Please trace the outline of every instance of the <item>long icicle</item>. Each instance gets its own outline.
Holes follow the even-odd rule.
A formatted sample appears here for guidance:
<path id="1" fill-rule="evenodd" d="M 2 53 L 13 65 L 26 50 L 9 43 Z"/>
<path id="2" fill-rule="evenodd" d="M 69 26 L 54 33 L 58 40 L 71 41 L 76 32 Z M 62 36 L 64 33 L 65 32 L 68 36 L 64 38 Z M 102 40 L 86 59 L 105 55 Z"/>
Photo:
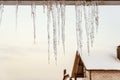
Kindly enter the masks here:
<path id="1" fill-rule="evenodd" d="M 87 43 L 88 55 L 90 51 L 90 48 L 89 43 L 90 45 L 89 40 L 89 22 L 88 18 L 89 20 L 88 15 L 88 11 L 87 13 L 88 9 L 87 11 L 88 7 L 87 8 L 88 3 L 86 1 L 85 4 L 83 8 L 84 8 L 84 13 L 85 25 L 86 33 L 87 39 Z"/>
<path id="2" fill-rule="evenodd" d="M 58 27 L 58 45 L 60 41 L 60 4 L 61 3 L 57 2 L 57 15 Z"/>
<path id="3" fill-rule="evenodd" d="M 79 8 L 79 14 L 78 12 L 79 16 L 79 37 L 80 49 L 81 55 L 82 53 L 82 45 L 83 47 L 82 40 L 82 5 L 80 5 Z"/>
<path id="4" fill-rule="evenodd" d="M 50 63 L 50 19 L 51 15 L 50 17 L 51 6 L 49 1 L 48 0 L 47 9 L 47 26 L 48 38 L 48 63 Z"/>
<path id="5" fill-rule="evenodd" d="M 99 9 L 97 1 L 95 4 L 95 18 L 96 28 L 96 32 L 98 32 L 99 20 Z"/>
<path id="6" fill-rule="evenodd" d="M 61 24 L 62 22 L 61 26 L 61 30 L 62 34 L 61 33 L 62 38 L 63 50 L 65 54 L 65 1 L 63 1 L 61 5 Z"/>
<path id="7" fill-rule="evenodd" d="M 57 31 L 56 18 L 56 7 L 54 6 L 56 6 L 54 2 L 52 4 L 52 13 L 53 25 L 53 46 L 55 57 L 56 65 L 57 63 Z"/>
<path id="8" fill-rule="evenodd" d="M 43 13 L 45 13 L 45 0 L 43 2 Z"/>
<path id="9" fill-rule="evenodd" d="M 34 35 L 34 45 L 36 42 L 36 27 L 35 23 L 36 11 L 36 6 L 34 2 L 31 6 L 31 13 L 33 20 L 33 25 L 34 33 L 33 31 Z"/>
<path id="10" fill-rule="evenodd" d="M 78 5 L 78 1 L 76 4 L 76 32 L 77 38 L 77 42 L 78 46 L 77 44 L 78 48 L 78 51 L 82 53 L 82 14 L 81 5 Z"/>
<path id="11" fill-rule="evenodd" d="M 91 2 L 91 6 L 90 10 L 91 8 L 90 17 L 91 22 L 90 20 L 91 23 L 90 25 L 91 25 L 90 32 L 90 36 L 91 44 L 91 48 L 93 46 L 94 36 L 95 33 L 94 32 L 95 28 L 94 30 L 95 26 L 94 23 L 96 22 L 94 21 L 95 15 L 95 4 Z"/>
<path id="12" fill-rule="evenodd" d="M 2 4 L 0 4 L 0 25 L 1 27 L 2 17 L 4 9 L 4 5 Z"/>
<path id="13" fill-rule="evenodd" d="M 78 33 L 78 9 L 77 11 L 78 7 L 77 1 L 75 1 L 75 6 L 76 18 L 76 33 L 77 45 L 77 49 L 79 52 L 79 43 L 78 36 L 79 38 Z"/>
<path id="14" fill-rule="evenodd" d="M 18 18 L 18 11 L 19 1 L 17 1 L 16 6 L 16 28 L 17 30 Z"/>
<path id="15" fill-rule="evenodd" d="M 85 23 L 86 32 L 87 40 L 87 44 L 88 54 L 90 51 L 90 43 L 92 48 L 94 39 L 95 32 L 95 28 L 96 26 L 96 31 L 97 33 L 98 23 L 98 7 L 96 3 L 91 1 L 87 1 L 89 2 L 85 2 L 84 9 L 83 7 L 84 11 L 84 15 Z"/>

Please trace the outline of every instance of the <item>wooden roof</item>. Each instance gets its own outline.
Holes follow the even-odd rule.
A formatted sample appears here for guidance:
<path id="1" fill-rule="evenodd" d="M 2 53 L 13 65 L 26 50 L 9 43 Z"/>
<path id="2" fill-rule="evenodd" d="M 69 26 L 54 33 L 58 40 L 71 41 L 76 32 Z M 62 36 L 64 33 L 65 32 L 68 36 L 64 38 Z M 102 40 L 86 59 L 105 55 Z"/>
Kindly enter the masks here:
<path id="1" fill-rule="evenodd" d="M 75 72 L 76 74 L 78 63 L 79 65 L 79 59 L 80 57 L 77 51 L 76 54 L 73 67 L 72 73 L 71 77 L 75 77 Z"/>
<path id="2" fill-rule="evenodd" d="M 71 76 L 72 78 L 79 77 L 83 77 L 85 75 L 81 74 L 79 73 L 81 73 L 81 69 L 78 67 L 83 66 L 83 63 L 80 57 L 80 53 L 79 55 L 78 51 L 76 51 L 76 54 L 74 62 L 73 68 Z"/>
<path id="3" fill-rule="evenodd" d="M 47 4 L 47 2 L 48 0 L 1 0 L 0 3 L 3 3 L 4 5 L 16 5 L 16 4 L 19 1 L 19 5 L 31 5 L 34 2 L 36 5 L 43 5 L 43 4 Z M 119 0 L 92 0 L 92 1 L 97 1 L 98 2 L 98 5 L 120 5 L 120 1 Z M 65 0 L 65 3 L 66 5 L 74 5 L 75 4 L 75 1 L 77 1 L 77 0 Z M 54 0 L 54 1 L 62 1 L 62 0 Z M 83 0 L 78 0 L 78 1 L 83 1 Z M 87 0 L 87 1 L 90 1 L 90 0 Z M 53 1 L 53 0 L 52 1 Z"/>

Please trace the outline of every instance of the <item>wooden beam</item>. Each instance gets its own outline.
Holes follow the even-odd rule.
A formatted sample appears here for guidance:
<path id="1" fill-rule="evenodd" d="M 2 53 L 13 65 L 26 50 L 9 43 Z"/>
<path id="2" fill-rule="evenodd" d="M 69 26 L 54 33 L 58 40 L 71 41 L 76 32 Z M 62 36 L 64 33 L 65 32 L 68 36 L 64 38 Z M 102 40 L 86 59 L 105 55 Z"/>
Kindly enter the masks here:
<path id="1" fill-rule="evenodd" d="M 76 53 L 76 54 L 74 62 L 73 68 L 71 76 L 72 78 L 76 78 L 77 70 L 80 58 L 80 56 L 77 50 Z"/>
<path id="2" fill-rule="evenodd" d="M 48 0 L 1 0 L 0 3 L 0 4 L 9 5 L 16 5 L 19 1 L 19 5 L 31 5 L 33 2 L 37 5 L 43 5 L 45 3 L 46 5 Z M 93 0 L 91 1 L 96 2 L 97 1 L 98 3 L 98 5 L 120 5 L 120 1 L 119 0 Z M 82 0 L 65 0 L 65 4 L 68 5 L 75 5 L 75 1 L 84 1 Z M 58 2 L 62 0 L 55 0 L 53 1 L 58 1 Z M 90 1 L 92 0 L 88 0 L 86 1 Z"/>

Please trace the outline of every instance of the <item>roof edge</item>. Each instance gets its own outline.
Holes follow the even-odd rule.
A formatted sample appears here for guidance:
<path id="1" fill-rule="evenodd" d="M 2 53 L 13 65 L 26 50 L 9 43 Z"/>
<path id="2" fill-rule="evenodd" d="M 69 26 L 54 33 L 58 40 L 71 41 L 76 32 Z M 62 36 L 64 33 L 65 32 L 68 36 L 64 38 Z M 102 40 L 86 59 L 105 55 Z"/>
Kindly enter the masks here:
<path id="1" fill-rule="evenodd" d="M 47 5 L 48 1 L 49 0 L 2 0 L 1 2 L 0 0 L 0 4 L 9 5 L 16 5 L 18 3 L 20 5 L 32 5 L 30 4 L 35 3 L 37 5 L 43 5 L 43 4 Z M 120 5 L 120 1 L 119 0 L 92 0 L 92 2 L 96 2 L 97 1 L 97 4 L 100 5 Z M 75 5 L 75 0 L 66 0 L 63 2 L 67 5 Z M 63 0 L 53 0 L 56 2 L 60 2 Z M 81 1 L 83 0 L 78 0 Z"/>

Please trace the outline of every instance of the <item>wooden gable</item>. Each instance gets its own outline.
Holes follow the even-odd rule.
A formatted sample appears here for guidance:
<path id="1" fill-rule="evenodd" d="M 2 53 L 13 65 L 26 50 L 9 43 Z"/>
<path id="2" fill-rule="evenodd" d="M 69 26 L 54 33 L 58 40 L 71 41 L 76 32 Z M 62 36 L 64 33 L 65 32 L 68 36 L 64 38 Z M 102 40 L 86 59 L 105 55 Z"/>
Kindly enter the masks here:
<path id="1" fill-rule="evenodd" d="M 80 53 L 79 55 L 78 51 L 76 51 L 76 55 L 75 58 L 72 72 L 71 77 L 72 78 L 83 78 L 84 76 L 84 69 L 83 71 L 84 66 L 82 61 L 80 57 Z"/>

